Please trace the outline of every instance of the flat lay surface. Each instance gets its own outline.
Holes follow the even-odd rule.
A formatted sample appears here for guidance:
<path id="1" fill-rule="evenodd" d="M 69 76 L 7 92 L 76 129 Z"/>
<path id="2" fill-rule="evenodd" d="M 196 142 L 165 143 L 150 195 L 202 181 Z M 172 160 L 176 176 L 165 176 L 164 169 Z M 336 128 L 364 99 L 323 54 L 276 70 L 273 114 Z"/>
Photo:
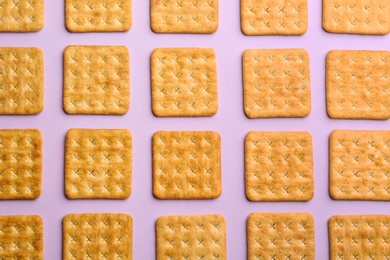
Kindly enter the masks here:
<path id="1" fill-rule="evenodd" d="M 334 129 L 363 130 L 384 130 L 390 127 L 390 121 L 334 119 L 328 117 L 326 107 L 326 56 L 330 50 L 389 50 L 390 35 L 353 35 L 328 33 L 322 29 L 322 0 L 311 0 L 308 4 L 308 27 L 306 33 L 300 36 L 246 36 L 241 32 L 240 15 L 240 1 L 219 1 L 219 26 L 214 34 L 159 34 L 152 31 L 150 19 L 150 1 L 132 1 L 132 21 L 130 30 L 125 32 L 114 32 L 72 33 L 67 31 L 65 21 L 65 1 L 55 1 L 45 0 L 44 28 L 40 31 L 28 33 L 0 33 L 0 47 L 36 47 L 42 50 L 44 59 L 44 110 L 36 115 L 0 115 L 0 129 L 39 129 L 42 134 L 42 159 L 43 167 L 41 196 L 33 201 L 5 200 L 0 201 L 0 215 L 40 215 L 44 223 L 44 259 L 62 259 L 62 220 L 68 214 L 93 213 L 122 213 L 131 215 L 133 227 L 133 259 L 156 259 L 156 221 L 160 216 L 219 214 L 226 219 L 226 255 L 228 259 L 247 259 L 247 218 L 253 212 L 310 212 L 314 220 L 315 255 L 317 259 L 329 259 L 328 219 L 334 215 L 353 214 L 390 214 L 390 209 L 386 201 L 334 201 L 329 194 L 329 136 Z M 251 131 L 308 131 L 312 138 L 314 185 L 314 196 L 309 202 L 252 202 L 247 199 L 245 191 L 245 137 Z M 65 196 L 65 140 L 67 132 L 72 128 L 127 129 L 131 131 L 132 153 L 132 186 L 130 198 L 123 200 L 86 199 L 70 200 Z M 221 159 L 222 193 L 219 198 L 203 200 L 160 200 L 153 197 L 153 167 L 152 140 L 154 133 L 161 131 L 215 131 L 221 136 Z M 311 112 L 306 118 L 286 118 L 250 119 L 245 115 L 242 58 L 246 49 L 276 49 L 303 49 L 307 51 L 310 67 Z M 215 53 L 218 94 L 216 115 L 208 117 L 155 117 L 152 108 L 151 55 L 156 48 L 212 48 Z M 130 62 L 130 102 L 124 100 L 118 115 L 89 115 L 86 101 L 79 104 L 86 115 L 66 114 L 63 108 L 64 84 L 64 50 L 71 45 L 126 46 L 132 59 L 121 49 L 125 62 Z M 122 89 L 123 94 L 108 98 L 126 99 L 128 89 Z M 85 68 L 70 60 L 75 71 Z M 118 30 L 126 30 L 128 25 L 122 27 L 115 23 Z M 78 55 L 84 56 L 84 52 L 75 50 Z M 66 96 L 71 97 L 71 86 Z M 81 97 L 88 99 L 87 91 Z M 215 30 L 214 24 L 206 29 Z M 109 62 L 116 64 L 114 56 Z M 312 244 L 307 253 L 312 254 Z M 385 110 L 383 118 L 389 118 Z M 304 18 L 299 26 L 304 27 Z M 73 109 L 69 100 L 69 110 Z M 99 53 L 93 50 L 92 56 Z M 113 100 L 112 107 L 117 108 Z M 128 102 L 129 110 L 125 114 Z"/>

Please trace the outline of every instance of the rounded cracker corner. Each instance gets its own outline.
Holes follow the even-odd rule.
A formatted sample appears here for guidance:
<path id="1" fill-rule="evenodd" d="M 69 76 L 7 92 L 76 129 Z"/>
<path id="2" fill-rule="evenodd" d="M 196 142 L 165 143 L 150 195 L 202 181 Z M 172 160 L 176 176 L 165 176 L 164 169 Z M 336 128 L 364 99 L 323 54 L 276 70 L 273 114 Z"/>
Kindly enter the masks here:
<path id="1" fill-rule="evenodd" d="M 244 105 L 244 112 L 247 117 L 247 118 L 252 119 L 258 118 L 258 116 L 257 118 L 254 112 L 253 114 L 253 111 L 251 109 Z"/>

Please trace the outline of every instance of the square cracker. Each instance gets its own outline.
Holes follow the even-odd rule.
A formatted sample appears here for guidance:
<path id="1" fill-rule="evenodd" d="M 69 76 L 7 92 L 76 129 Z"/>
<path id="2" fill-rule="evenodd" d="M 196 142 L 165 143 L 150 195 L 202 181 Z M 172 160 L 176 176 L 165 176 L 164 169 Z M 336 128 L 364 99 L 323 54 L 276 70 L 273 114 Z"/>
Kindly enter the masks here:
<path id="1" fill-rule="evenodd" d="M 99 214 L 70 214 L 65 216 L 63 220 L 63 260 L 86 259 L 114 259 L 129 260 L 133 259 L 132 255 L 133 233 L 133 221 L 131 216 L 126 214 L 101 213 Z"/>
<path id="2" fill-rule="evenodd" d="M 42 140 L 41 131 L 34 129 L 24 129 L 22 130 L 0 130 L 0 200 L 5 199 L 35 199 L 39 197 L 41 193 L 42 185 Z"/>
<path id="3" fill-rule="evenodd" d="M 151 27 L 154 32 L 159 33 L 200 33 L 207 34 L 214 33 L 218 28 L 219 19 L 218 16 L 219 0 L 173 0 L 150 0 Z"/>
<path id="4" fill-rule="evenodd" d="M 226 222 L 224 217 L 216 214 L 211 215 L 163 216 L 158 219 L 156 223 L 157 260 L 174 259 L 211 259 L 226 260 Z"/>
<path id="5" fill-rule="evenodd" d="M 312 146 L 312 138 L 309 132 L 251 132 L 246 136 L 245 143 L 245 164 L 246 194 L 248 199 L 252 201 L 307 201 L 313 198 L 314 192 L 313 155 Z"/>
<path id="6" fill-rule="evenodd" d="M 330 218 L 328 223 L 329 227 L 330 255 L 330 260 L 336 260 L 343 259 L 347 260 L 360 259 L 388 259 L 390 256 L 390 247 L 389 243 L 390 231 L 390 215 L 338 215 Z"/>
<path id="7" fill-rule="evenodd" d="M 0 32 L 29 32 L 38 31 L 42 29 L 44 25 L 44 0 L 0 0 Z"/>
<path id="8" fill-rule="evenodd" d="M 104 32 L 127 31 L 131 28 L 132 22 L 132 0 L 66 0 L 66 26 L 69 31 L 74 32 Z"/>
<path id="9" fill-rule="evenodd" d="M 315 254 L 314 220 L 311 214 L 307 213 L 253 213 L 247 218 L 248 254 L 248 260 L 267 259 L 283 260 L 288 259 L 296 259 L 315 260 Z"/>
<path id="10" fill-rule="evenodd" d="M 390 52 L 384 51 L 330 51 L 327 56 L 326 63 L 326 84 L 327 106 L 328 115 L 332 118 L 371 119 L 390 119 L 390 77 L 386 76 L 390 73 Z"/>
<path id="11" fill-rule="evenodd" d="M 44 104 L 44 59 L 43 52 L 37 48 L 26 48 L 4 47 L 0 47 L 0 114 L 35 114 L 39 113 L 43 110 Z"/>
<path id="12" fill-rule="evenodd" d="M 121 129 L 106 130 L 102 129 L 72 129 L 67 132 L 66 141 L 65 170 L 65 190 L 67 197 L 72 199 L 91 198 L 125 199 L 130 196 L 132 188 L 132 136 L 129 130 Z"/>
<path id="13" fill-rule="evenodd" d="M 29 259 L 44 260 L 43 221 L 41 217 L 36 215 L 20 215 L 18 216 L 0 216 L 0 259 Z"/>
<path id="14" fill-rule="evenodd" d="M 390 0 L 323 0 L 323 26 L 324 30 L 333 33 L 365 34 L 378 34 L 380 35 L 389 33 L 390 29 Z"/>
<path id="15" fill-rule="evenodd" d="M 359 131 L 351 130 L 334 130 L 330 136 L 330 194 L 333 199 L 358 200 L 390 200 L 390 172 L 388 166 L 390 162 L 390 131 L 385 131 L 381 130 L 375 131 L 363 130 Z"/>
<path id="16" fill-rule="evenodd" d="M 218 133 L 210 131 L 197 132 L 193 131 L 188 132 L 182 131 L 178 132 L 160 131 L 153 135 L 153 192 L 154 196 L 160 199 L 208 199 L 220 197 L 222 191 L 221 160 L 221 139 Z"/>
<path id="17" fill-rule="evenodd" d="M 154 50 L 151 56 L 152 101 L 152 105 L 153 113 L 157 116 L 211 116 L 217 113 L 218 107 L 218 95 L 217 82 L 216 59 L 214 50 L 210 48 L 159 48 Z"/>
<path id="18" fill-rule="evenodd" d="M 124 46 L 68 46 L 64 53 L 64 98 L 63 103 L 65 111 L 70 114 L 124 114 L 128 111 L 130 104 L 130 55 L 128 49 Z"/>
<path id="19" fill-rule="evenodd" d="M 279 117 L 305 117 L 309 115 L 311 111 L 310 67 L 309 62 L 309 55 L 304 49 L 253 49 L 251 50 L 246 50 L 243 55 L 243 72 L 244 94 L 244 107 L 246 115 L 250 118 Z"/>
<path id="20" fill-rule="evenodd" d="M 242 32 L 246 35 L 302 35 L 308 30 L 308 5 L 307 0 L 241 0 L 241 26 Z"/>

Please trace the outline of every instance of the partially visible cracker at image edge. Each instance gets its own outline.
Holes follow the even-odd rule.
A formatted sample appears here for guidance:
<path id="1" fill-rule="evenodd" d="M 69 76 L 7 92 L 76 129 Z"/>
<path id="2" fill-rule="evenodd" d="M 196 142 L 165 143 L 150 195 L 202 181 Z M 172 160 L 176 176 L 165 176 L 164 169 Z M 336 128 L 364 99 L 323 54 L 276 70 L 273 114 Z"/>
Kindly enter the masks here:
<path id="1" fill-rule="evenodd" d="M 152 104 L 153 113 L 157 116 L 212 116 L 216 114 L 218 110 L 218 95 L 216 57 L 214 50 L 210 48 L 159 48 L 154 50 L 151 56 Z"/>
<path id="2" fill-rule="evenodd" d="M 17 216 L 0 216 L 0 259 L 26 259 L 43 260 L 44 258 L 43 221 L 41 217 L 37 215 L 19 215 Z"/>
<path id="3" fill-rule="evenodd" d="M 159 131 L 153 135 L 153 193 L 156 198 L 163 199 L 211 199 L 219 197 L 222 192 L 221 159 L 221 138 L 218 133 L 210 131 L 194 132 L 196 131 L 179 131 L 175 132 L 167 131 Z"/>
<path id="4" fill-rule="evenodd" d="M 388 0 L 323 0 L 323 27 L 325 31 L 332 33 L 361 34 L 375 34 L 382 35 L 390 32 L 390 1 Z"/>
<path id="5" fill-rule="evenodd" d="M 331 133 L 329 142 L 330 156 L 330 194 L 333 199 L 350 200 L 390 200 L 390 173 L 389 169 L 390 157 L 390 131 L 382 130 L 336 130 Z"/>
<path id="6" fill-rule="evenodd" d="M 86 259 L 114 259 L 129 260 L 133 259 L 133 220 L 131 216 L 127 214 L 113 213 L 100 213 L 96 214 L 89 213 L 85 214 L 70 214 L 65 216 L 63 220 L 63 260 Z"/>
<path id="7" fill-rule="evenodd" d="M 64 95 L 63 104 L 65 112 L 69 114 L 108 114 L 123 115 L 129 110 L 130 104 L 130 54 L 128 50 L 125 46 L 69 46 L 65 49 L 64 56 Z"/>
<path id="8" fill-rule="evenodd" d="M 216 214 L 211 214 L 209 215 L 192 215 L 170 216 L 161 216 L 156 222 L 156 228 L 157 260 L 174 259 L 207 259 L 224 260 L 227 258 L 226 249 L 226 221 L 223 216 Z"/>
<path id="9" fill-rule="evenodd" d="M 40 131 L 35 129 L 25 129 L 21 130 L 17 129 L 0 130 L 0 200 L 19 199 L 35 199 L 40 196 L 42 188 L 42 136 Z"/>
<path id="10" fill-rule="evenodd" d="M 390 118 L 390 76 L 390 52 L 386 51 L 361 51 L 351 50 L 347 51 L 333 50 L 328 53 L 326 60 L 326 84 L 327 110 L 329 117 L 334 118 L 359 119 L 369 119 L 384 120 Z"/>
<path id="11" fill-rule="evenodd" d="M 190 33 L 209 34 L 213 33 L 217 30 L 219 22 L 219 0 L 199 0 L 195 1 L 189 0 L 183 0 L 179 1 L 173 0 L 150 0 L 150 5 L 151 27 L 154 32 L 159 33 Z"/>
<path id="12" fill-rule="evenodd" d="M 281 260 L 290 259 L 296 259 L 315 260 L 315 242 L 314 221 L 313 216 L 309 213 L 300 213 L 252 213 L 247 220 L 247 228 L 248 260 L 269 259 Z"/>
<path id="13" fill-rule="evenodd" d="M 351 259 L 389 259 L 390 255 L 390 247 L 389 243 L 390 233 L 390 215 L 337 215 L 330 218 L 328 222 L 330 249 L 330 260 Z"/>
<path id="14" fill-rule="evenodd" d="M 0 32 L 33 32 L 38 31 L 42 29 L 44 25 L 44 0 L 4 0 L 0 2 Z"/>
<path id="15" fill-rule="evenodd" d="M 307 201 L 313 198 L 314 192 L 314 182 L 312 138 L 309 132 L 251 132 L 246 136 L 245 143 L 245 164 L 246 194 L 248 199 L 252 201 Z"/>
<path id="16" fill-rule="evenodd" d="M 246 35 L 302 35 L 308 30 L 308 0 L 283 0 L 279 1 L 271 0 L 241 0 L 241 30 Z"/>
<path id="17" fill-rule="evenodd" d="M 309 55 L 305 49 L 247 49 L 243 55 L 243 74 L 244 96 L 244 106 L 245 114 L 250 118 L 289 117 L 305 117 L 309 115 L 311 111 L 311 96 Z"/>
<path id="18" fill-rule="evenodd" d="M 95 0 L 91 2 L 90 0 L 66 0 L 66 26 L 69 31 L 74 32 L 106 32 L 127 31 L 131 28 L 132 22 L 132 0 Z"/>
<path id="19" fill-rule="evenodd" d="M 44 57 L 43 53 L 40 49 L 32 47 L 0 47 L 0 114 L 38 114 L 43 110 L 44 104 Z"/>
<path id="20" fill-rule="evenodd" d="M 95 198 L 118 199 L 125 199 L 130 196 L 132 189 L 132 136 L 130 131 L 125 129 L 112 129 L 108 130 L 100 129 L 72 129 L 67 132 L 66 141 L 65 168 L 65 188 L 66 196 L 71 199 Z"/>

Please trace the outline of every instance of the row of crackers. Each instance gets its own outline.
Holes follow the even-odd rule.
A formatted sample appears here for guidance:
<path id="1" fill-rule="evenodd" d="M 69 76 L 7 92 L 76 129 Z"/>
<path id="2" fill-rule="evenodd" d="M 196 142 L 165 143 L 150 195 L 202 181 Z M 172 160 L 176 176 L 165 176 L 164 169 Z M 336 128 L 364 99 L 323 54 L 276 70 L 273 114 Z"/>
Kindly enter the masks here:
<path id="1" fill-rule="evenodd" d="M 245 167 L 246 197 L 252 201 L 310 201 L 314 195 L 313 147 L 311 135 L 307 132 L 250 132 L 245 139 Z M 130 196 L 132 189 L 132 135 L 128 129 L 70 129 L 66 135 L 65 150 L 65 193 L 69 199 L 125 199 Z M 221 148 L 221 138 L 218 133 L 211 131 L 158 131 L 152 137 L 153 179 L 153 195 L 159 199 L 213 199 L 222 195 Z M 330 134 L 329 149 L 330 160 L 329 169 L 330 181 L 329 186 L 330 194 L 333 199 L 350 200 L 390 200 L 390 131 L 386 130 L 377 131 L 335 130 Z M 42 137 L 39 130 L 0 130 L 0 199 L 36 199 L 41 195 L 42 171 Z"/>
<path id="2" fill-rule="evenodd" d="M 90 214 L 69 214 L 63 218 L 63 259 L 67 260 L 80 259 L 117 259 L 128 260 L 133 259 L 133 218 L 127 214 L 110 214 L 104 213 Z M 315 235 L 314 220 L 310 213 L 252 213 L 247 220 L 247 259 L 253 260 L 262 259 L 294 259 L 315 260 Z M 156 259 L 160 260 L 189 259 L 204 259 L 227 260 L 226 243 L 226 221 L 223 216 L 216 214 L 204 215 L 161 216 L 155 223 L 156 245 Z M 331 217 L 328 222 L 330 251 L 330 259 L 386 259 L 390 257 L 390 215 L 340 215 Z M 0 257 L 7 259 L 43 259 L 43 221 L 40 216 L 32 215 L 30 216 L 0 216 Z"/>
<path id="3" fill-rule="evenodd" d="M 309 54 L 303 49 L 251 49 L 244 52 L 242 60 L 243 72 L 244 111 L 249 118 L 285 117 L 307 117 L 311 110 L 311 95 Z M 64 53 L 64 75 L 63 106 L 66 113 L 73 114 L 126 114 L 130 107 L 130 54 L 125 46 L 68 46 Z M 155 116 L 213 116 L 218 110 L 217 58 L 212 48 L 158 48 L 151 53 L 151 77 L 152 109 Z M 333 50 L 329 52 L 326 58 L 326 94 L 328 115 L 333 118 L 372 119 L 390 119 L 390 52 L 384 51 Z M 42 51 L 37 48 L 0 47 L 0 114 L 35 114 L 41 112 L 44 106 L 44 59 Z"/>
<path id="4" fill-rule="evenodd" d="M 283 0 L 279 1 L 271 0 L 241 0 L 241 28 L 244 34 L 249 35 L 302 35 L 308 30 L 308 0 Z M 150 14 L 152 30 L 158 33 L 212 33 L 217 30 L 219 22 L 219 0 L 150 0 Z M 386 34 L 390 32 L 390 2 L 386 0 L 323 0 L 323 27 L 326 31 L 336 33 L 375 34 Z M 91 32 L 128 31 L 132 25 L 132 5 L 131 0 L 66 0 L 66 28 L 72 32 Z M 5 0 L 0 3 L 0 31 L 13 31 L 24 32 L 41 30 L 44 24 L 44 0 Z"/>

